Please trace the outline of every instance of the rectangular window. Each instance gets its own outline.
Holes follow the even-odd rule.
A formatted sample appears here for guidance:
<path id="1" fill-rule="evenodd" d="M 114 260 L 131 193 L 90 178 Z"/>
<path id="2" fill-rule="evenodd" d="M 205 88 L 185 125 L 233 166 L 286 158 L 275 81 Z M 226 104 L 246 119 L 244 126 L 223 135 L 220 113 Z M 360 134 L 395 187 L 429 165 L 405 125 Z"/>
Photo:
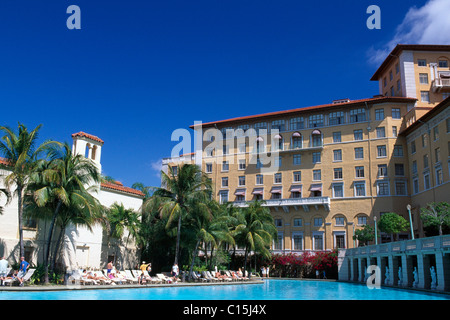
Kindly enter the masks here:
<path id="1" fill-rule="evenodd" d="M 259 174 L 257 175 L 256 176 L 256 184 L 259 185 L 263 185 L 264 181 L 263 183 L 263 175 Z"/>
<path id="2" fill-rule="evenodd" d="M 440 149 L 439 147 L 435 149 L 435 163 L 440 162 L 441 160 L 440 153 Z"/>
<path id="3" fill-rule="evenodd" d="M 385 127 L 378 127 L 377 126 L 376 131 L 377 138 L 382 138 L 386 137 L 385 132 Z"/>
<path id="4" fill-rule="evenodd" d="M 437 126 L 433 128 L 433 135 L 434 141 L 438 140 L 439 138 L 439 127 Z"/>
<path id="5" fill-rule="evenodd" d="M 361 108 L 360 109 L 356 109 L 350 110 L 350 122 L 353 123 L 366 121 L 366 114 L 365 109 Z"/>
<path id="6" fill-rule="evenodd" d="M 430 102 L 429 91 L 421 91 L 421 101 L 424 102 Z"/>
<path id="7" fill-rule="evenodd" d="M 345 222 L 345 218 L 343 217 L 336 217 L 335 220 L 335 225 L 338 226 L 344 226 Z"/>
<path id="8" fill-rule="evenodd" d="M 340 149 L 338 150 L 333 150 L 333 160 L 336 161 L 342 161 L 342 150 Z"/>
<path id="9" fill-rule="evenodd" d="M 313 180 L 318 181 L 322 180 L 321 179 L 321 170 L 319 169 L 317 170 L 313 170 Z"/>
<path id="10" fill-rule="evenodd" d="M 334 180 L 342 180 L 343 178 L 343 173 L 342 168 L 334 168 Z"/>
<path id="11" fill-rule="evenodd" d="M 345 123 L 344 119 L 344 113 L 343 111 L 339 111 L 337 112 L 333 112 L 329 114 L 329 125 L 340 125 Z"/>
<path id="12" fill-rule="evenodd" d="M 299 130 L 304 129 L 304 121 L 303 117 L 298 117 L 290 119 L 290 130 Z"/>
<path id="13" fill-rule="evenodd" d="M 448 68 L 448 60 L 439 60 L 438 62 L 439 68 Z"/>
<path id="14" fill-rule="evenodd" d="M 341 142 L 341 132 L 333 132 L 333 141 L 334 143 L 338 143 Z"/>
<path id="15" fill-rule="evenodd" d="M 425 154 L 423 157 L 423 165 L 424 169 L 428 168 L 429 166 L 429 159 L 428 154 Z"/>
<path id="16" fill-rule="evenodd" d="M 382 165 L 378 165 L 378 171 L 377 176 L 380 177 L 386 177 L 388 174 L 387 169 L 387 165 L 385 164 L 380 164 Z"/>
<path id="17" fill-rule="evenodd" d="M 212 163 L 206 163 L 206 173 L 211 173 L 212 171 Z"/>
<path id="18" fill-rule="evenodd" d="M 222 177 L 221 179 L 222 183 L 222 187 L 228 187 L 228 177 Z"/>
<path id="19" fill-rule="evenodd" d="M 322 226 L 323 222 L 322 218 L 314 218 L 314 226 L 318 227 Z"/>
<path id="20" fill-rule="evenodd" d="M 419 182 L 417 178 L 416 178 L 414 179 L 413 180 L 413 193 L 416 194 L 419 192 Z"/>
<path id="21" fill-rule="evenodd" d="M 321 153 L 319 152 L 313 152 L 312 157 L 312 161 L 314 164 L 322 162 L 321 161 Z"/>
<path id="22" fill-rule="evenodd" d="M 246 160 L 244 159 L 240 159 L 239 162 L 239 170 L 245 170 L 246 168 Z"/>
<path id="23" fill-rule="evenodd" d="M 221 204 L 229 202 L 228 201 L 228 191 L 221 191 L 220 194 L 220 202 Z"/>
<path id="24" fill-rule="evenodd" d="M 301 182 L 301 171 L 296 171 L 294 172 L 293 173 L 293 182 Z"/>
<path id="25" fill-rule="evenodd" d="M 443 173 L 441 168 L 437 168 L 435 172 L 436 174 L 436 185 L 441 185 L 443 182 Z"/>
<path id="26" fill-rule="evenodd" d="M 275 173 L 274 176 L 274 183 L 278 184 L 282 183 L 282 174 L 280 173 Z"/>
<path id="27" fill-rule="evenodd" d="M 417 162 L 415 159 L 412 163 L 412 172 L 413 174 L 417 174 Z"/>
<path id="28" fill-rule="evenodd" d="M 394 149 L 393 153 L 394 157 L 403 157 L 404 153 L 403 155 L 403 146 L 401 145 L 394 145 Z"/>
<path id="29" fill-rule="evenodd" d="M 286 123 L 285 125 L 286 121 L 284 120 L 273 120 L 271 126 L 271 130 L 278 130 L 279 132 L 283 132 L 285 131 Z"/>
<path id="30" fill-rule="evenodd" d="M 293 249 L 296 250 L 303 250 L 303 238 L 301 234 L 293 234 Z"/>
<path id="31" fill-rule="evenodd" d="M 315 115 L 311 115 L 309 118 L 309 128 L 312 128 L 323 127 L 324 123 L 324 121 L 323 114 L 317 114 Z"/>
<path id="32" fill-rule="evenodd" d="M 359 129 L 358 130 L 354 130 L 354 140 L 363 140 L 363 131 Z"/>
<path id="33" fill-rule="evenodd" d="M 294 154 L 293 157 L 293 165 L 301 165 L 301 154 Z"/>
<path id="34" fill-rule="evenodd" d="M 375 112 L 375 120 L 384 120 L 384 109 L 376 109 Z"/>
<path id="35" fill-rule="evenodd" d="M 223 161 L 222 164 L 222 171 L 228 171 L 229 169 L 229 162 L 227 161 Z"/>
<path id="36" fill-rule="evenodd" d="M 294 219 L 294 226 L 297 227 L 301 227 L 302 225 L 302 220 L 301 218 L 298 218 Z"/>
<path id="37" fill-rule="evenodd" d="M 244 176 L 239 176 L 238 179 L 238 185 L 241 186 L 245 186 L 246 182 L 246 177 Z"/>
<path id="38" fill-rule="evenodd" d="M 400 108 L 392 108 L 392 119 L 401 119 L 401 117 Z"/>
<path id="39" fill-rule="evenodd" d="M 333 197 L 336 198 L 340 198 L 344 197 L 343 190 L 343 185 L 342 183 L 336 184 L 336 183 L 332 185 L 333 189 Z"/>
<path id="40" fill-rule="evenodd" d="M 395 176 L 403 176 L 405 175 L 404 170 L 404 165 L 400 163 L 395 163 L 394 168 L 395 166 Z"/>
<path id="41" fill-rule="evenodd" d="M 428 74 L 426 73 L 420 73 L 419 76 L 419 80 L 420 84 L 422 84 L 427 85 L 428 83 Z"/>
<path id="42" fill-rule="evenodd" d="M 421 67 L 426 67 L 427 65 L 426 59 L 418 59 L 418 66 Z"/>
<path id="43" fill-rule="evenodd" d="M 362 197 L 366 196 L 365 186 L 365 182 L 355 182 L 354 185 L 355 193 L 355 197 Z"/>
<path id="44" fill-rule="evenodd" d="M 424 174 L 424 190 L 426 190 L 430 189 L 430 177 L 429 173 L 425 173 L 427 174 Z"/>
<path id="45" fill-rule="evenodd" d="M 411 147 L 411 154 L 415 154 L 416 152 L 416 146 L 415 141 L 412 141 L 410 145 Z"/>
<path id="46" fill-rule="evenodd" d="M 389 191 L 389 183 L 384 181 L 379 181 L 377 184 L 377 194 L 381 196 L 385 196 L 390 194 Z"/>
<path id="47" fill-rule="evenodd" d="M 323 236 L 321 235 L 316 235 L 318 234 L 314 235 L 314 250 L 323 250 Z"/>
<path id="48" fill-rule="evenodd" d="M 379 158 L 383 157 L 387 157 L 386 146 L 387 145 L 379 145 L 381 146 L 377 146 L 377 157 Z"/>
<path id="49" fill-rule="evenodd" d="M 358 225 L 366 225 L 367 223 L 367 217 L 363 216 L 359 216 L 357 221 Z"/>
<path id="50" fill-rule="evenodd" d="M 356 178 L 364 178 L 364 166 L 359 166 L 355 167 L 355 174 Z"/>
<path id="51" fill-rule="evenodd" d="M 398 135 L 397 126 L 392 126 L 392 135 L 393 137 L 397 137 Z"/>
<path id="52" fill-rule="evenodd" d="M 355 152 L 355 160 L 364 159 L 364 157 L 363 148 L 361 147 L 357 147 L 359 148 L 354 148 Z"/>
<path id="53" fill-rule="evenodd" d="M 426 134 L 422 134 L 421 138 L 422 140 L 422 146 L 424 149 L 427 145 L 427 136 Z"/>

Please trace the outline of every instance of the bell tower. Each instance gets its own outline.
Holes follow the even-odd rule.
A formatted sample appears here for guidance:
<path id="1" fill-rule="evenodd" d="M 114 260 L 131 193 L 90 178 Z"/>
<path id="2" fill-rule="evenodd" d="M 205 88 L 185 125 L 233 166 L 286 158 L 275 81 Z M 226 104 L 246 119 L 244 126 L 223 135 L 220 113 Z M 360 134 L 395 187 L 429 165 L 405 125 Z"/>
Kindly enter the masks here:
<path id="1" fill-rule="evenodd" d="M 72 134 L 73 144 L 72 150 L 74 155 L 79 154 L 84 156 L 89 159 L 91 159 L 98 168 L 101 174 L 101 151 L 104 141 L 96 136 L 83 132 L 80 132 Z"/>

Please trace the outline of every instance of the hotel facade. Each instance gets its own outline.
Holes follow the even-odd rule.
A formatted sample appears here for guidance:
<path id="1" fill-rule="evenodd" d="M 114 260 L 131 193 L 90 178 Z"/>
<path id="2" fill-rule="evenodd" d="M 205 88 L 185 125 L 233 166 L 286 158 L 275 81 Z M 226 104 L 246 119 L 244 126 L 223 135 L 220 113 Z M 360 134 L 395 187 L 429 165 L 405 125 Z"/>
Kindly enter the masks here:
<path id="1" fill-rule="evenodd" d="M 448 201 L 446 195 L 450 194 L 449 173 L 450 139 L 450 46 L 418 45 L 398 45 L 385 60 L 370 80 L 379 82 L 379 94 L 371 98 L 358 100 L 342 99 L 327 104 L 198 124 L 191 126 L 202 139 L 201 148 L 195 153 L 163 159 L 163 169 L 176 168 L 184 163 L 198 163 L 212 181 L 214 198 L 222 203 L 229 202 L 242 207 L 248 206 L 250 201 L 263 200 L 270 209 L 279 233 L 272 245 L 273 252 L 294 252 L 331 250 L 335 248 L 352 248 L 359 245 L 353 238 L 355 231 L 367 224 L 373 225 L 384 213 L 395 212 L 409 220 L 407 205 L 411 205 L 413 228 L 416 237 L 424 236 L 419 214 L 421 209 L 431 202 Z M 389 242 L 390 235 L 378 233 L 380 242 Z M 399 234 L 399 239 L 410 239 L 410 231 Z"/>

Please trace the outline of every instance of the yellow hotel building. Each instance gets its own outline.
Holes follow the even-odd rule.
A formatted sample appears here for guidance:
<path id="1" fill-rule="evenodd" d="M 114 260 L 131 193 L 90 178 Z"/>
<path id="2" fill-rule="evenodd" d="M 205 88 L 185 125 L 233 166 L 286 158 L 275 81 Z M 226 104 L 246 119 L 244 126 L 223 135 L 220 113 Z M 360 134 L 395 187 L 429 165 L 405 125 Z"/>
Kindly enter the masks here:
<path id="1" fill-rule="evenodd" d="M 328 104 L 217 121 L 190 126 L 201 132 L 203 139 L 201 153 L 163 159 L 163 170 L 167 170 L 167 166 L 175 167 L 187 162 L 199 163 L 212 180 L 215 198 L 221 202 L 232 202 L 237 206 L 247 206 L 250 201 L 263 200 L 270 209 L 279 232 L 271 248 L 275 252 L 327 251 L 335 248 L 351 248 L 358 245 L 353 239 L 354 231 L 366 224 L 374 225 L 374 218 L 379 220 L 382 213 L 395 212 L 409 219 L 406 205 L 411 204 L 415 237 L 424 236 L 419 216 L 420 208 L 432 201 L 447 201 L 450 194 L 449 162 L 450 158 L 450 97 L 450 46 L 438 45 L 398 45 L 385 60 L 370 80 L 379 82 L 380 94 L 363 100 L 338 100 Z M 379 234 L 379 242 L 389 241 L 389 235 Z M 404 232 L 399 239 L 408 239 L 411 232 Z"/>

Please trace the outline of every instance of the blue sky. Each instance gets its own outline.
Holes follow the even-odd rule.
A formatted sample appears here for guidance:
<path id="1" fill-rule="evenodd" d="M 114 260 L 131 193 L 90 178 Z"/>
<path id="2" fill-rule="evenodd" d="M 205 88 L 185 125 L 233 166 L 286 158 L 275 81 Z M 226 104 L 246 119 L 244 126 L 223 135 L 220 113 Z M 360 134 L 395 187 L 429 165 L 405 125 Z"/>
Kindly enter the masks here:
<path id="1" fill-rule="evenodd" d="M 186 128 L 196 120 L 206 122 L 234 117 L 322 104 L 341 98 L 357 99 L 370 97 L 378 93 L 377 83 L 368 81 L 377 68 L 375 55 L 383 56 L 397 40 L 406 43 L 447 42 L 448 32 L 444 39 L 411 36 L 406 31 L 416 20 L 427 21 L 423 18 L 442 14 L 436 7 L 426 9 L 427 1 L 348 0 L 344 1 L 251 1 L 245 0 L 139 1 L 61 0 L 24 1 L 2 0 L 0 4 L 0 37 L 2 48 L 0 52 L 0 124 L 16 127 L 19 121 L 31 128 L 42 123 L 41 138 L 71 142 L 71 134 L 80 130 L 103 138 L 102 162 L 104 174 L 112 176 L 126 185 L 139 181 L 147 185 L 159 185 L 157 170 L 161 158 L 169 156 L 175 143 L 170 141 L 172 130 Z M 381 30 L 369 30 L 366 26 L 367 6 L 377 4 L 381 10 Z M 70 30 L 66 27 L 67 7 L 74 4 L 81 8 L 81 30 Z M 442 36 L 442 26 L 437 25 L 438 34 Z"/>

